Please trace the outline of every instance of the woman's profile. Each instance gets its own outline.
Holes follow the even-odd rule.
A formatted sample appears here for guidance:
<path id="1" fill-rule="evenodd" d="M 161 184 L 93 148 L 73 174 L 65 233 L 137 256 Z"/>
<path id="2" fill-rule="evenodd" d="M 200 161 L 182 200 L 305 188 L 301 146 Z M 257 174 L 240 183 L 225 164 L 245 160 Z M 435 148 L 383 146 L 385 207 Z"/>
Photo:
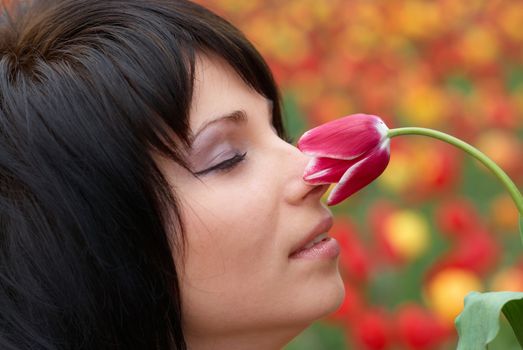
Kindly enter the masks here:
<path id="1" fill-rule="evenodd" d="M 0 20 L 0 349 L 280 349 L 314 321 L 336 310 L 345 294 L 337 265 L 338 245 L 327 233 L 332 224 L 331 214 L 320 201 L 328 185 L 307 185 L 301 177 L 309 159 L 285 140 L 278 90 L 265 61 L 237 29 L 201 6 L 185 0 L 42 0 L 11 7 Z"/>

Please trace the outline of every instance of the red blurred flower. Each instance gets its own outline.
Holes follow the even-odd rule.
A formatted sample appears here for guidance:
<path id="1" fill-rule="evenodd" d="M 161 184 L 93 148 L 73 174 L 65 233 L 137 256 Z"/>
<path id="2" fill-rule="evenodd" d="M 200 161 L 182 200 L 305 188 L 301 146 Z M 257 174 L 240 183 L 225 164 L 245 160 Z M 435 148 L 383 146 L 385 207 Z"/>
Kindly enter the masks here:
<path id="1" fill-rule="evenodd" d="M 423 174 L 416 184 L 416 193 L 418 198 L 423 198 L 424 196 L 438 194 L 451 190 L 455 184 L 459 180 L 460 170 L 460 164 L 461 156 L 456 149 L 451 148 L 448 144 L 442 143 L 433 143 L 425 145 L 425 160 L 423 166 Z"/>
<path id="2" fill-rule="evenodd" d="M 326 320 L 330 320 L 338 322 L 342 322 L 346 325 L 350 325 L 357 321 L 358 317 L 361 313 L 364 307 L 364 299 L 360 291 L 354 287 L 347 283 L 345 283 L 345 296 L 343 301 L 339 308 L 333 313 L 328 316 Z"/>
<path id="3" fill-rule="evenodd" d="M 393 340 L 391 323 L 389 317 L 385 311 L 377 308 L 375 309 L 370 309 L 361 314 L 357 322 L 353 326 L 353 338 L 359 345 L 358 349 L 379 350 L 387 349 Z"/>
<path id="4" fill-rule="evenodd" d="M 330 232 L 332 236 L 336 238 L 341 247 L 340 264 L 345 275 L 356 282 L 366 282 L 369 276 L 371 267 L 371 261 L 369 253 L 359 238 L 354 226 L 347 220 L 336 219 L 333 227 Z"/>
<path id="5" fill-rule="evenodd" d="M 456 243 L 447 254 L 442 257 L 432 268 L 429 273 L 429 276 L 443 269 L 450 268 L 457 268 L 467 270 L 483 275 L 490 271 L 497 264 L 501 251 L 501 247 L 491 232 L 481 227 L 479 227 L 470 232 L 465 232 L 463 236 L 458 239 Z"/>
<path id="6" fill-rule="evenodd" d="M 465 235 L 469 233 L 473 233 L 476 227 L 478 227 L 480 220 L 479 215 L 471 202 L 465 199 L 456 198 L 442 203 L 436 212 L 436 222 L 441 232 L 452 237 L 457 237 Z"/>
<path id="7" fill-rule="evenodd" d="M 306 154 L 314 157 L 307 166 L 304 175 L 305 180 L 313 184 L 328 183 L 338 183 L 330 194 L 327 200 L 327 205 L 335 205 L 367 185 L 374 180 L 385 170 L 390 158 L 390 141 L 387 135 L 388 128 L 379 117 L 365 114 L 354 114 L 321 125 L 306 132 L 298 141 L 298 148 Z"/>
<path id="8" fill-rule="evenodd" d="M 396 324 L 397 335 L 400 343 L 409 349 L 418 350 L 422 350 L 431 349 L 444 343 L 451 333 L 444 323 L 428 310 L 419 305 L 413 304 L 407 304 L 400 308 L 397 313 Z"/>
<path id="9" fill-rule="evenodd" d="M 501 251 L 499 244 L 492 233 L 484 229 L 478 229 L 467 237 L 463 237 L 449 255 L 447 259 L 450 265 L 470 270 L 480 274 L 484 274 L 493 268 L 497 262 Z"/>
<path id="10" fill-rule="evenodd" d="M 470 290 L 481 290 L 481 276 L 489 272 L 497 264 L 502 249 L 493 234 L 486 229 L 474 207 L 470 202 L 462 199 L 456 199 L 446 203 L 438 210 L 436 215 L 438 224 L 441 230 L 454 238 L 450 250 L 439 259 L 430 269 L 427 274 L 426 282 L 428 297 L 435 312 L 441 317 L 451 324 L 461 309 L 463 298 Z"/>

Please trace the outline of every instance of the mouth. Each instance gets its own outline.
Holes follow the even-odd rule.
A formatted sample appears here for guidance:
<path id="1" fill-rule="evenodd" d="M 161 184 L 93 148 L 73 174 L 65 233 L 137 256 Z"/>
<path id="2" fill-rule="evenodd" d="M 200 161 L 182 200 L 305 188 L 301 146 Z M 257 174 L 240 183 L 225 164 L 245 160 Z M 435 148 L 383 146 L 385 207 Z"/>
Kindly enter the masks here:
<path id="1" fill-rule="evenodd" d="M 293 259 L 302 258 L 316 258 L 325 257 L 329 258 L 339 255 L 339 246 L 337 242 L 334 238 L 328 236 L 328 232 L 333 225 L 333 218 L 329 215 L 319 222 L 309 234 L 304 237 L 296 246 L 289 255 L 289 258 Z"/>

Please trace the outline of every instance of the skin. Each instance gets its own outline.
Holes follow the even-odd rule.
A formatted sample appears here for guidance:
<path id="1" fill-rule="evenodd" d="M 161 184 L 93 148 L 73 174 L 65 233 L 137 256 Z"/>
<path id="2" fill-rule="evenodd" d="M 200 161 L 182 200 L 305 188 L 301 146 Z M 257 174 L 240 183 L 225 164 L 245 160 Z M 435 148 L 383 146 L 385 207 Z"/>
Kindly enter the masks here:
<path id="1" fill-rule="evenodd" d="M 309 159 L 296 148 L 278 137 L 271 123 L 271 103 L 252 89 L 221 59 L 200 55 L 196 66 L 195 87 L 190 116 L 190 126 L 195 138 L 189 153 L 190 168 L 200 176 L 195 176 L 173 162 L 160 160 L 160 167 L 174 188 L 179 199 L 188 247 L 185 261 L 176 261 L 177 266 L 183 266 L 180 276 L 184 330 L 190 349 L 280 349 L 314 321 L 336 310 L 343 300 L 344 288 L 338 269 L 338 258 L 326 259 L 296 259 L 288 258 L 294 247 L 306 237 L 320 221 L 331 214 L 320 199 L 329 186 L 309 185 L 303 181 L 302 176 Z M 226 169 L 207 170 L 246 151 L 245 158 Z M 234 111 L 243 111 L 245 115 L 219 118 Z"/>

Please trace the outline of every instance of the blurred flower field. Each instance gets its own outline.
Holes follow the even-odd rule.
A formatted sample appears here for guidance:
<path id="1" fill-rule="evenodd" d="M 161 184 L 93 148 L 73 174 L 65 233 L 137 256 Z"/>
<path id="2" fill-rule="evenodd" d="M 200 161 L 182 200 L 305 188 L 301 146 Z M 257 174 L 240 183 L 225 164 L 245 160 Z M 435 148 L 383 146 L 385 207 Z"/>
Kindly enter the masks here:
<path id="1" fill-rule="evenodd" d="M 338 117 L 358 112 L 379 115 L 390 127 L 419 126 L 441 130 L 467 141 L 487 154 L 507 172 L 522 189 L 523 183 L 523 2 L 507 0 L 426 0 L 284 0 L 197 0 L 202 4 L 214 10 L 242 29 L 268 61 L 282 90 L 287 124 L 291 135 L 296 139 L 307 129 Z M 332 232 L 342 246 L 340 265 L 346 286 L 346 300 L 335 314 L 315 324 L 291 343 L 285 350 L 320 350 L 455 349 L 456 337 L 453 321 L 462 308 L 464 295 L 470 291 L 504 290 L 523 291 L 523 249 L 518 236 L 516 208 L 497 180 L 478 163 L 447 145 L 435 140 L 415 137 L 392 140 L 392 157 L 387 170 L 377 181 L 333 209 L 337 221 Z M 511 330 L 505 323 L 491 349 L 519 349 Z"/>
<path id="2" fill-rule="evenodd" d="M 291 135 L 297 138 L 306 129 L 345 115 L 359 112 L 380 115 L 390 127 L 417 126 L 433 128 L 457 136 L 485 152 L 515 180 L 520 189 L 523 185 L 523 2 L 506 0 L 480 1 L 422 0 L 331 0 L 327 1 L 305 0 L 198 0 L 243 30 L 268 61 L 282 90 L 287 122 Z M 518 236 L 516 208 L 499 183 L 483 166 L 447 145 L 432 139 L 406 137 L 392 140 L 392 155 L 389 167 L 378 180 L 340 205 L 333 207 L 337 220 L 333 231 L 343 248 L 340 262 L 347 290 L 346 300 L 336 314 L 315 324 L 288 346 L 286 350 L 387 349 L 455 349 L 456 340 L 453 320 L 462 308 L 464 295 L 471 291 L 504 290 L 523 291 L 523 250 Z M 505 323 L 491 349 L 519 349 L 511 329 Z"/>

